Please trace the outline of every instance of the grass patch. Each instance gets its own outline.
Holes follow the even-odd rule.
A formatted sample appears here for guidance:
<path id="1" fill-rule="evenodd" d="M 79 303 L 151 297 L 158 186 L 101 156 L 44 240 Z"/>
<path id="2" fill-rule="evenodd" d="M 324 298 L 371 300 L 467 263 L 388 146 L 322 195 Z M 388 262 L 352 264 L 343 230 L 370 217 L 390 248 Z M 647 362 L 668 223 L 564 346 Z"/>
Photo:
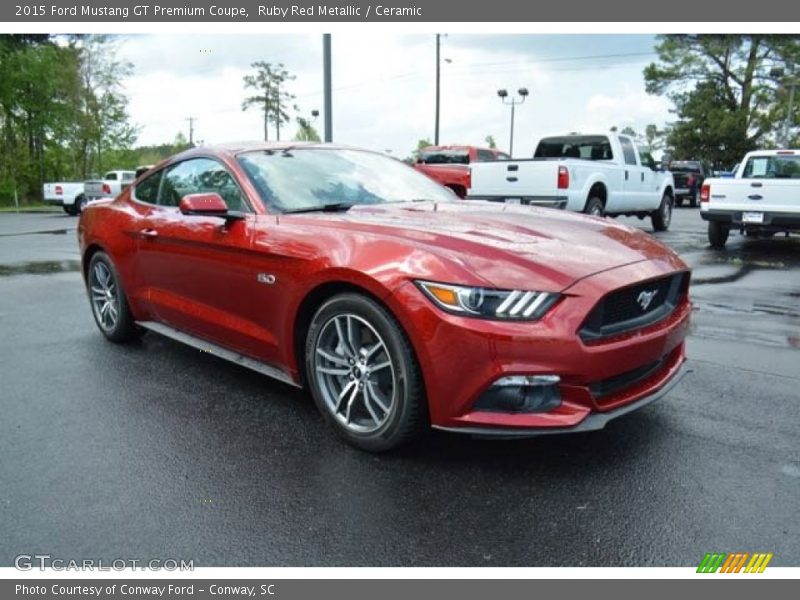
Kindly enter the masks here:
<path id="1" fill-rule="evenodd" d="M 58 206 L 39 204 L 33 204 L 31 205 L 23 205 L 19 207 L 19 209 L 13 206 L 0 206 L 0 213 L 14 213 L 18 211 L 21 213 L 34 212 L 60 212 L 63 210 Z"/>

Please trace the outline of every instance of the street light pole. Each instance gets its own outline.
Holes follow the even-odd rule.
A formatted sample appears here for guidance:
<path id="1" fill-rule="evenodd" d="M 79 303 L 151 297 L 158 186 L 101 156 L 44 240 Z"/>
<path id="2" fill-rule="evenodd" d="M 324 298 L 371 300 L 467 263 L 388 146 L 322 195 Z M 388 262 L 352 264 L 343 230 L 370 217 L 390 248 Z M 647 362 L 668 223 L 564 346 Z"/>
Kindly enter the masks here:
<path id="1" fill-rule="evenodd" d="M 329 143 L 332 142 L 332 87 L 331 64 L 331 34 L 323 34 L 323 58 L 324 80 L 324 112 L 325 116 L 324 141 Z"/>
<path id="2" fill-rule="evenodd" d="M 530 93 L 526 88 L 520 88 L 517 93 L 519 94 L 519 99 L 515 98 L 511 98 L 507 102 L 508 94 L 507 90 L 503 89 L 498 90 L 496 94 L 500 97 L 503 104 L 511 106 L 510 140 L 509 141 L 509 155 L 513 157 L 514 126 L 515 122 L 515 108 L 517 104 L 522 104 Z"/>
<path id="3" fill-rule="evenodd" d="M 436 34 L 436 79 L 435 102 L 435 122 L 434 145 L 439 145 L 440 115 L 440 34 Z"/>

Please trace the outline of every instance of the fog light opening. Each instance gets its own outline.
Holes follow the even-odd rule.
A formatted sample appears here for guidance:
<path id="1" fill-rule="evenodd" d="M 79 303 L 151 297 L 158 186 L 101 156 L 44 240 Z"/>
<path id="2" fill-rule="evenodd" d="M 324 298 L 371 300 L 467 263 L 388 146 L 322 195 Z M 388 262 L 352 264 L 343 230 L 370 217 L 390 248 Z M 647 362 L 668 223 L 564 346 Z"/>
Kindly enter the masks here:
<path id="1" fill-rule="evenodd" d="M 559 387 L 560 377 L 556 375 L 516 375 L 503 377 L 495 381 L 478 399 L 474 406 L 476 410 L 510 413 L 536 413 L 547 412 L 561 405 L 561 397 Z"/>

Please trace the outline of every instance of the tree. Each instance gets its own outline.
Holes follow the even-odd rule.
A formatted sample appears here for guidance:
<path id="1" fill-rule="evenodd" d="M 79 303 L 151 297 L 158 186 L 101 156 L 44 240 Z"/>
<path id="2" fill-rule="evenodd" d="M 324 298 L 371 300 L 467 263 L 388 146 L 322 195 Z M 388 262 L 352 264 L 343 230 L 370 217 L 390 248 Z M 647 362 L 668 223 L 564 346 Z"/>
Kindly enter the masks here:
<path id="1" fill-rule="evenodd" d="M 496 141 L 493 135 L 488 135 L 484 138 L 486 143 L 490 149 L 496 149 L 497 147 Z"/>
<path id="2" fill-rule="evenodd" d="M 80 83 L 75 100 L 78 113 L 73 129 L 72 143 L 73 149 L 81 159 L 80 172 L 83 179 L 93 172 L 99 173 L 114 165 L 104 159 L 104 153 L 130 147 L 136 140 L 136 128 L 130 123 L 127 111 L 128 99 L 123 93 L 122 80 L 132 75 L 133 65 L 117 58 L 118 39 L 105 35 L 78 35 L 71 40 L 71 47 L 78 55 Z"/>
<path id="3" fill-rule="evenodd" d="M 667 136 L 667 144 L 672 150 L 672 158 L 677 159 L 695 159 L 708 161 L 716 167 L 726 167 L 739 161 L 745 153 L 755 148 L 753 142 L 746 136 L 741 135 L 746 117 L 741 111 L 732 109 L 725 105 L 725 93 L 715 82 L 703 82 L 694 90 L 676 98 L 680 119 L 670 126 Z"/>
<path id="4" fill-rule="evenodd" d="M 130 123 L 121 81 L 130 73 L 130 65 L 117 61 L 114 40 L 103 36 L 71 36 L 57 43 L 47 35 L 12 35 L 0 37 L 0 159 L 0 201 L 8 202 L 16 192 L 23 201 L 40 198 L 42 182 L 51 179 L 85 179 L 91 170 L 101 171 L 128 152 L 135 138 L 135 129 Z"/>
<path id="5" fill-rule="evenodd" d="M 657 124 L 648 124 L 645 129 L 645 139 L 651 153 L 662 150 L 664 146 L 664 138 L 665 132 L 658 129 Z"/>
<path id="6" fill-rule="evenodd" d="M 245 75 L 244 80 L 245 88 L 256 90 L 255 94 L 246 98 L 241 105 L 243 111 L 255 106 L 263 110 L 264 128 L 264 140 L 269 141 L 268 131 L 270 122 L 275 124 L 277 140 L 280 140 L 280 126 L 289 121 L 289 110 L 298 110 L 297 106 L 292 103 L 296 96 L 286 91 L 285 84 L 296 79 L 285 68 L 281 62 L 276 65 L 263 61 L 256 61 L 250 65 L 256 70 L 255 74 Z"/>
<path id="7" fill-rule="evenodd" d="M 637 132 L 630 126 L 626 126 L 621 130 L 616 126 L 611 126 L 610 131 L 615 133 L 618 132 L 624 135 L 627 135 L 633 137 L 637 137 Z"/>
<path id="8" fill-rule="evenodd" d="M 660 37 L 657 47 L 659 61 L 646 67 L 644 73 L 647 93 L 667 96 L 675 102 L 678 121 L 670 130 L 667 142 L 688 153 L 687 158 L 714 160 L 710 155 L 699 154 L 717 146 L 728 150 L 716 154 L 718 160 L 734 162 L 740 159 L 743 152 L 775 142 L 776 126 L 786 113 L 788 103 L 778 95 L 779 82 L 774 69 L 781 68 L 790 73 L 800 57 L 800 39 L 795 36 L 765 35 L 668 35 Z"/>
<path id="9" fill-rule="evenodd" d="M 428 139 L 420 139 L 417 144 L 416 151 L 417 153 L 425 148 L 433 145 L 432 142 Z"/>
<path id="10" fill-rule="evenodd" d="M 294 137 L 295 141 L 303 141 L 320 142 L 321 140 L 320 135 L 310 122 L 309 120 L 298 116 L 296 120 L 299 128 Z"/>

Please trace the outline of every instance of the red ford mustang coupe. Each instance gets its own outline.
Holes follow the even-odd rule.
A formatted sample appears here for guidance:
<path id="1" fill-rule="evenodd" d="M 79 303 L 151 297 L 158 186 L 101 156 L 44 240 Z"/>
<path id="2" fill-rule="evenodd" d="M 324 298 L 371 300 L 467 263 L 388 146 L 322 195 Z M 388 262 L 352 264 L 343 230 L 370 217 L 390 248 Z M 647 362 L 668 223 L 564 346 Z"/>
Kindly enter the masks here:
<path id="1" fill-rule="evenodd" d="M 149 329 L 310 391 L 322 415 L 341 436 L 355 446 L 375 452 L 394 448 L 429 426 L 477 435 L 520 436 L 593 430 L 664 395 L 681 378 L 691 305 L 688 298 L 689 270 L 673 251 L 642 232 L 604 219 L 548 209 L 455 199 L 452 193 L 401 162 L 373 152 L 324 144 L 253 144 L 188 150 L 156 166 L 111 202 L 90 206 L 82 214 L 78 230 L 84 275 L 93 314 L 100 330 L 110 341 L 125 342 Z"/>

